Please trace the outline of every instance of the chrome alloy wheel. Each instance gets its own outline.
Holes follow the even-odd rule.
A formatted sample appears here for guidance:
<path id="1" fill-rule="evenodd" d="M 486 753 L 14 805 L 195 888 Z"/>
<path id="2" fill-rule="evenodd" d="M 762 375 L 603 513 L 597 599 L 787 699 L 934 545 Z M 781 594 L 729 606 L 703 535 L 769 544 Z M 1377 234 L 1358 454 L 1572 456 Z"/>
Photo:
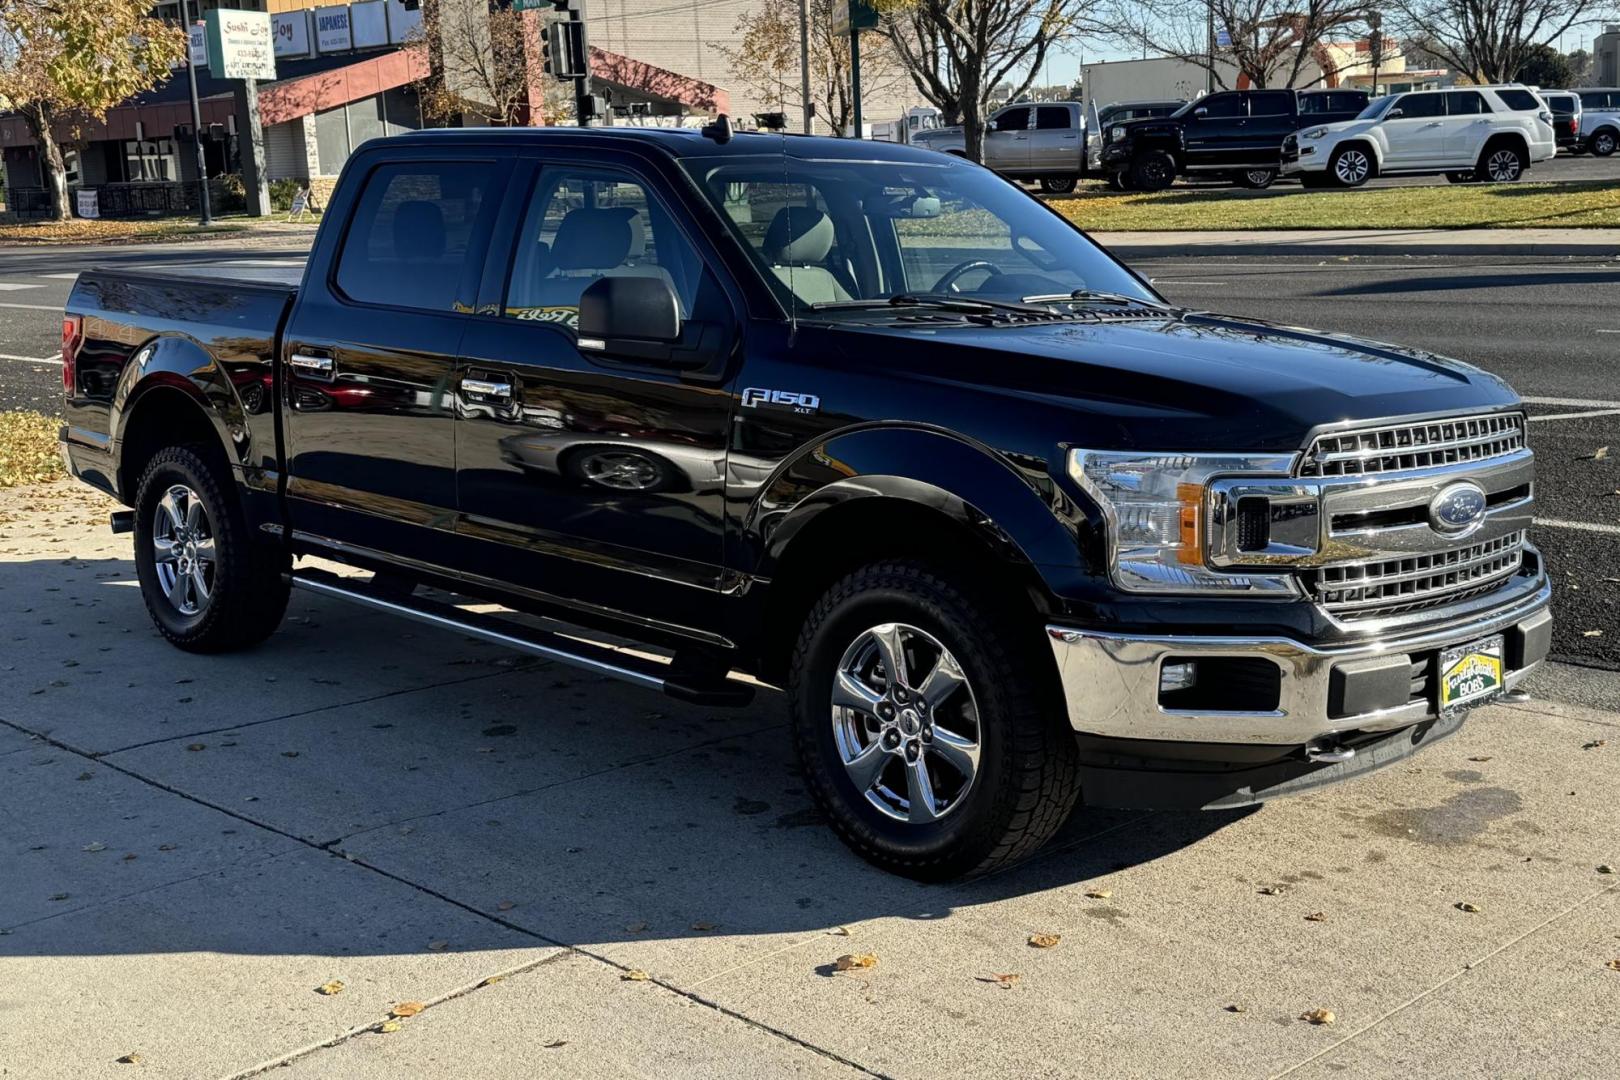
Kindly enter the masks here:
<path id="1" fill-rule="evenodd" d="M 1515 151 L 1503 149 L 1493 153 L 1487 162 L 1487 173 L 1493 181 L 1506 182 L 1516 180 L 1521 172 L 1521 163 L 1518 155 Z"/>
<path id="2" fill-rule="evenodd" d="M 656 463 L 644 453 L 632 450 L 608 450 L 591 454 L 580 462 L 580 469 L 588 480 L 598 485 L 619 490 L 638 491 L 653 487 L 661 477 Z"/>
<path id="3" fill-rule="evenodd" d="M 152 537 L 154 560 L 158 581 L 169 601 L 181 615 L 195 616 L 207 606 L 215 584 L 216 558 L 212 527 L 202 501 L 191 488 L 178 484 L 170 487 L 159 502 L 153 516 Z"/>
<path id="4" fill-rule="evenodd" d="M 837 669 L 832 695 L 831 717 L 837 749 L 850 779 L 873 807 L 894 820 L 925 825 L 954 812 L 965 802 L 977 775 L 981 752 L 979 714 L 971 685 L 955 657 L 933 635 L 904 623 L 885 623 L 862 632 L 845 651 Z"/>
<path id="5" fill-rule="evenodd" d="M 1354 186 L 1364 181 L 1368 176 L 1371 167 L 1369 158 L 1363 151 L 1353 148 L 1341 152 L 1333 166 L 1337 179 L 1347 185 Z"/>

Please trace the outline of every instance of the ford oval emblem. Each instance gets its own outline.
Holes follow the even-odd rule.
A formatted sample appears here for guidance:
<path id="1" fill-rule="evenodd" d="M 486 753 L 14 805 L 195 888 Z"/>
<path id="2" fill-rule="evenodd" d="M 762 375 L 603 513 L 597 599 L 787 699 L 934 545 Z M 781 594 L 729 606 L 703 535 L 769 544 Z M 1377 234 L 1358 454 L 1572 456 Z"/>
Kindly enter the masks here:
<path id="1" fill-rule="evenodd" d="M 1431 500 L 1428 509 L 1429 522 L 1436 531 L 1454 535 L 1468 531 L 1478 526 L 1484 519 L 1487 506 L 1487 496 L 1483 489 L 1473 482 L 1464 481 L 1447 486 Z"/>

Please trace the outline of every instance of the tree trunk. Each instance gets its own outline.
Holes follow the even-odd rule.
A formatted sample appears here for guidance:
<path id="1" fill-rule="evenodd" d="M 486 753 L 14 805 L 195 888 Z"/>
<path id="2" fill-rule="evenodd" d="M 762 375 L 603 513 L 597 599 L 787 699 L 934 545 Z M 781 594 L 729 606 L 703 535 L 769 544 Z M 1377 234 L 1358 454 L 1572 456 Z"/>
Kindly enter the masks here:
<path id="1" fill-rule="evenodd" d="M 65 220 L 69 215 L 65 164 L 60 147 L 53 134 L 51 111 L 42 103 L 36 102 L 24 108 L 24 115 L 40 148 L 41 164 L 44 171 L 44 185 L 50 194 L 49 219 L 55 221 Z"/>

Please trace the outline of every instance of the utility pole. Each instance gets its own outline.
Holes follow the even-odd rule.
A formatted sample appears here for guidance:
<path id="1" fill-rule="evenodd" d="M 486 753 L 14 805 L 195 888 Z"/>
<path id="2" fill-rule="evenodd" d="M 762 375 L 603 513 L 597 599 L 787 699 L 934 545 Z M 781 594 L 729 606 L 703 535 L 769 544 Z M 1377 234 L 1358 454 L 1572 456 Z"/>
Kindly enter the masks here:
<path id="1" fill-rule="evenodd" d="M 1383 52 L 1383 40 L 1381 32 L 1381 14 L 1375 10 L 1370 12 L 1367 17 L 1369 28 L 1369 57 L 1372 69 L 1372 80 L 1369 97 L 1378 97 L 1378 78 Z"/>
<path id="2" fill-rule="evenodd" d="M 1213 0 L 1206 0 L 1206 11 L 1207 15 L 1206 34 L 1208 64 L 1206 68 L 1206 95 L 1212 93 L 1214 88 L 1215 42 Z"/>
<path id="3" fill-rule="evenodd" d="M 812 135 L 813 107 L 810 90 L 810 61 L 809 38 L 808 0 L 799 0 L 799 26 L 801 61 L 801 91 L 803 107 L 803 134 Z"/>
<path id="4" fill-rule="evenodd" d="M 854 138 L 859 139 L 864 137 L 863 117 L 861 96 L 859 43 L 860 37 L 860 29 L 852 26 L 850 33 L 851 63 L 851 88 L 853 103 Z"/>
<path id="5" fill-rule="evenodd" d="M 207 226 L 212 224 L 211 206 L 206 163 L 206 155 L 202 141 L 203 135 L 197 81 L 191 53 L 191 33 L 193 28 L 190 16 L 190 6 L 188 0 L 182 0 L 181 15 L 187 38 L 187 49 L 186 64 L 188 73 L 193 136 L 200 189 L 200 225 Z"/>

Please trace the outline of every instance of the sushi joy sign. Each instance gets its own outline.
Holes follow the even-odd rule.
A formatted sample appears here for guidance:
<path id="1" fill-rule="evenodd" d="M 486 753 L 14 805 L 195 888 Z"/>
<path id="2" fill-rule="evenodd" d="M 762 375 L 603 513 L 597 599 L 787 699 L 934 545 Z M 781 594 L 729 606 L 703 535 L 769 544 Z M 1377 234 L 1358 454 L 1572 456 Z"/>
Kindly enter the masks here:
<path id="1" fill-rule="evenodd" d="M 207 56 L 212 71 L 218 77 L 229 79 L 273 80 L 276 75 L 274 44 L 270 14 L 263 12 L 216 9 L 206 13 Z"/>

